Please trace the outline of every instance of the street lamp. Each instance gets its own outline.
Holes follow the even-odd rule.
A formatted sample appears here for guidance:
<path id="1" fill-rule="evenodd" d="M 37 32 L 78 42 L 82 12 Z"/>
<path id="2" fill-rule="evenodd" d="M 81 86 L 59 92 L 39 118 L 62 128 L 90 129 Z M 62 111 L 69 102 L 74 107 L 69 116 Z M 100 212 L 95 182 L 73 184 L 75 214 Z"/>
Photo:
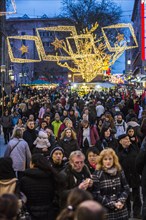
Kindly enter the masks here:
<path id="1" fill-rule="evenodd" d="M 25 71 L 24 74 L 24 81 L 25 79 L 24 83 L 26 84 L 27 73 Z"/>
<path id="2" fill-rule="evenodd" d="M 12 106 L 12 93 L 11 95 L 12 91 L 12 86 L 11 81 L 15 81 L 14 80 L 13 70 L 11 69 L 9 70 L 10 84 L 10 103 Z"/>
<path id="3" fill-rule="evenodd" d="M 22 84 L 22 79 L 23 75 L 20 71 L 19 75 L 20 79 L 20 84 Z"/>
<path id="4" fill-rule="evenodd" d="M 2 74 L 1 77 L 1 86 L 2 100 L 2 115 L 3 117 L 4 109 L 4 75 L 6 71 L 6 66 L 5 65 L 1 65 L 1 68 L 0 69 Z"/>
<path id="5" fill-rule="evenodd" d="M 131 62 L 130 57 L 127 61 L 127 64 L 130 65 L 131 65 Z"/>
<path id="6" fill-rule="evenodd" d="M 9 76 L 11 81 L 15 80 L 14 79 L 13 70 L 11 68 L 9 71 Z"/>

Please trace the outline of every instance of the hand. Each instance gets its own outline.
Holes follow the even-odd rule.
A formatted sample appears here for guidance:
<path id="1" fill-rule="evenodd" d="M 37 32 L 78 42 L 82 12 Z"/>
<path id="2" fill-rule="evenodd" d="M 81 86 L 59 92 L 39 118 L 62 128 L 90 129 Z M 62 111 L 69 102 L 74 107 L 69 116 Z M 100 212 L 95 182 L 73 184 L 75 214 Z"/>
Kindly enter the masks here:
<path id="1" fill-rule="evenodd" d="M 124 205 L 124 204 L 119 201 L 115 203 L 115 207 L 118 209 L 122 209 Z"/>
<path id="2" fill-rule="evenodd" d="M 48 150 L 48 148 L 43 148 L 42 150 L 43 152 L 47 152 Z"/>
<path id="3" fill-rule="evenodd" d="M 86 190 L 87 189 L 89 184 L 87 180 L 84 180 L 83 182 L 79 184 L 78 188 L 84 190 Z"/>
<path id="4" fill-rule="evenodd" d="M 86 180 L 88 184 L 88 187 L 92 187 L 93 184 L 93 180 L 89 178 L 86 179 Z"/>

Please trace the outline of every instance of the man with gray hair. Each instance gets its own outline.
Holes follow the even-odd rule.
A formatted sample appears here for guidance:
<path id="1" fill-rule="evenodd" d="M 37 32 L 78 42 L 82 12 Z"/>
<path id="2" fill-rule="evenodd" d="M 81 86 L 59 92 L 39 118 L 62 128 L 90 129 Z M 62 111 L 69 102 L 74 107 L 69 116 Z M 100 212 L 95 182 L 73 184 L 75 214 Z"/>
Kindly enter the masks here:
<path id="1" fill-rule="evenodd" d="M 77 150 L 78 151 L 74 151 L 70 154 L 69 161 L 69 162 L 64 170 L 61 171 L 64 181 L 60 190 L 61 194 L 61 206 L 64 205 L 67 198 L 68 193 L 74 188 L 77 187 L 83 190 L 87 190 L 88 189 L 92 186 L 93 182 L 91 179 L 91 174 L 88 168 L 85 164 L 84 161 L 85 161 L 85 157 L 83 153 L 81 151 Z"/>

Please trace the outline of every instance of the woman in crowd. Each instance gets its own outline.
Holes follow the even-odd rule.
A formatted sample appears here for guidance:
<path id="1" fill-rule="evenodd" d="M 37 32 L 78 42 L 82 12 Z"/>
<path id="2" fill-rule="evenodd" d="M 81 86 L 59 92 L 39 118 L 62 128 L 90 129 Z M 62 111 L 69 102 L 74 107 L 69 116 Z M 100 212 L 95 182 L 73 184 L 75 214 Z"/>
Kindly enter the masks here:
<path id="1" fill-rule="evenodd" d="M 66 117 L 63 122 L 60 126 L 58 133 L 58 137 L 59 139 L 61 137 L 61 133 L 65 130 L 64 129 L 68 127 L 69 128 L 73 128 L 73 124 L 71 120 L 67 117 Z"/>
<path id="2" fill-rule="evenodd" d="M 40 125 L 38 129 L 40 131 L 44 131 L 45 127 L 49 126 L 48 125 L 48 123 L 47 122 L 43 120 Z"/>
<path id="3" fill-rule="evenodd" d="M 131 143 L 139 147 L 139 149 L 141 145 L 140 141 L 136 135 L 135 132 L 134 128 L 132 126 L 128 126 L 127 131 L 127 133 L 129 137 Z"/>
<path id="4" fill-rule="evenodd" d="M 71 128 L 67 128 L 62 132 L 60 140 L 58 141 L 59 145 L 64 151 L 64 156 L 68 159 L 70 155 L 71 152 L 74 151 L 79 150 L 78 142 L 77 141 L 76 134 Z"/>
<path id="5" fill-rule="evenodd" d="M 21 129 L 25 130 L 25 127 L 21 118 L 19 118 L 18 121 L 13 130 L 13 132 L 12 137 L 14 135 L 15 131 L 17 128 L 21 128 Z"/>
<path id="6" fill-rule="evenodd" d="M 129 187 L 126 181 L 126 179 L 123 171 L 122 170 L 117 157 L 113 149 L 105 149 L 100 153 L 96 171 L 94 172 L 93 177 L 94 184 L 93 185 L 93 191 L 94 199 L 100 203 L 106 208 L 107 208 L 107 219 L 110 220 L 128 220 L 128 212 L 126 206 L 126 201 L 128 197 L 129 193 Z"/>
<path id="7" fill-rule="evenodd" d="M 81 124 L 82 128 L 81 126 L 78 136 L 78 139 L 79 145 L 85 155 L 86 155 L 86 151 L 87 151 L 89 147 L 91 147 L 95 146 L 96 142 L 99 140 L 99 136 L 95 125 L 90 125 L 90 124 L 88 120 L 82 120 Z"/>
<path id="8" fill-rule="evenodd" d="M 96 146 L 100 152 L 104 149 L 107 148 L 111 148 L 115 150 L 117 148 L 118 144 L 118 142 L 114 137 L 112 133 L 112 131 L 111 127 L 107 126 L 106 126 L 102 127 L 102 128 L 100 136 L 100 140 L 96 143 Z"/>
<path id="9" fill-rule="evenodd" d="M 95 147 L 92 147 L 88 149 L 86 153 L 86 158 L 87 158 L 85 162 L 85 163 L 88 167 L 91 173 L 91 174 L 95 171 L 97 163 L 97 159 L 99 154 L 99 150 Z"/>
<path id="10" fill-rule="evenodd" d="M 103 121 L 104 120 L 101 119 L 97 120 L 97 124 L 96 122 L 97 126 L 97 130 L 100 137 L 101 134 L 101 132 L 103 125 Z"/>
<path id="11" fill-rule="evenodd" d="M 28 169 L 29 167 L 31 157 L 31 153 L 29 149 L 29 147 L 27 143 L 22 137 L 23 137 L 23 133 L 22 129 L 18 128 L 15 132 L 12 138 L 9 142 L 7 148 L 5 152 L 4 157 L 11 157 L 11 158 L 13 162 L 13 168 L 15 172 L 17 177 L 20 178 L 23 176 L 23 173 L 27 167 Z"/>
<path id="12" fill-rule="evenodd" d="M 114 120 L 111 114 L 111 113 L 108 112 L 104 114 L 105 116 L 103 123 L 103 127 L 110 127 L 111 128 L 113 133 L 116 133 L 116 130 Z"/>

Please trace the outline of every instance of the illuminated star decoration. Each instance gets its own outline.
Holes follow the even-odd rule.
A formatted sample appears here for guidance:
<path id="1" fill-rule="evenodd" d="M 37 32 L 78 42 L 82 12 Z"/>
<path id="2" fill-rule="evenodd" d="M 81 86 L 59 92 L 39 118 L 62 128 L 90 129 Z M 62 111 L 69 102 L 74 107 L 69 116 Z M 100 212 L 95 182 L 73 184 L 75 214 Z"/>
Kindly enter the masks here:
<path id="1" fill-rule="evenodd" d="M 124 34 L 121 34 L 119 32 L 116 38 L 118 42 L 125 40 L 124 39 Z"/>
<path id="2" fill-rule="evenodd" d="M 22 54 L 27 53 L 28 53 L 28 46 L 22 45 L 20 49 L 18 50 L 20 50 Z"/>
<path id="3" fill-rule="evenodd" d="M 51 44 L 55 47 L 55 51 L 56 50 L 63 47 L 62 42 L 63 44 L 63 40 L 59 40 L 58 38 L 55 38 L 55 41 L 52 43 Z"/>

